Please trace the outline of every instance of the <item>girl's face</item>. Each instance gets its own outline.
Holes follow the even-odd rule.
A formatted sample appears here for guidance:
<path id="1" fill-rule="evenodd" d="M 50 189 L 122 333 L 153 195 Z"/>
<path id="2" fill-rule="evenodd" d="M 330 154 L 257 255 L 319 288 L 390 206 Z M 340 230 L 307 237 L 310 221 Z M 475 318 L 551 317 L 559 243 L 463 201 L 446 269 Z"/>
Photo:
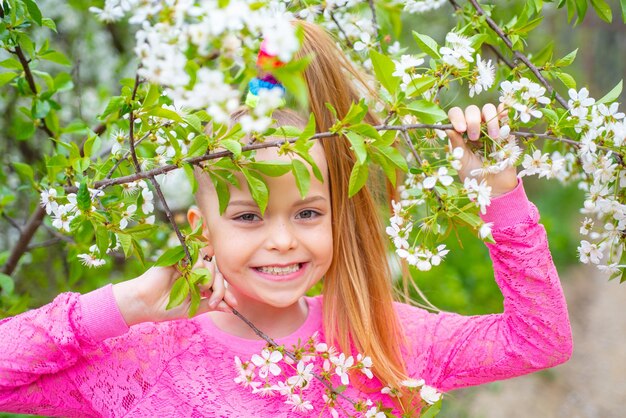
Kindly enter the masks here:
<path id="1" fill-rule="evenodd" d="M 317 143 L 310 151 L 324 177 L 324 183 L 319 182 L 311 172 L 311 185 L 307 196 L 302 200 L 292 173 L 277 177 L 265 177 L 269 190 L 269 200 L 265 213 L 261 214 L 248 189 L 243 177 L 239 178 L 241 189 L 231 187 L 229 204 L 223 215 L 219 215 L 219 205 L 215 190 L 211 187 L 208 200 L 209 213 L 204 213 L 209 241 L 208 252 L 216 257 L 218 268 L 228 283 L 240 306 L 255 304 L 267 305 L 277 308 L 289 307 L 298 301 L 328 270 L 332 260 L 333 249 L 330 196 L 327 166 L 322 146 Z M 257 151 L 257 160 L 290 160 L 288 156 L 279 156 L 274 149 L 265 149 Z"/>

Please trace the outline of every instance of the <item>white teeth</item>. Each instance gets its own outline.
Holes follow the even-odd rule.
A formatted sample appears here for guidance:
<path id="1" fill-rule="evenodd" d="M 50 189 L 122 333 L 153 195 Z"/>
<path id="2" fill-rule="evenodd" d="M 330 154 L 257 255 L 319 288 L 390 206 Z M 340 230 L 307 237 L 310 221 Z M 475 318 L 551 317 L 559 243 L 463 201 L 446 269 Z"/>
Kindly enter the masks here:
<path id="1" fill-rule="evenodd" d="M 285 275 L 296 272 L 300 269 L 300 264 L 292 264 L 294 265 L 283 267 L 277 267 L 273 266 L 263 267 L 258 267 L 257 270 L 264 273 L 276 275 Z"/>

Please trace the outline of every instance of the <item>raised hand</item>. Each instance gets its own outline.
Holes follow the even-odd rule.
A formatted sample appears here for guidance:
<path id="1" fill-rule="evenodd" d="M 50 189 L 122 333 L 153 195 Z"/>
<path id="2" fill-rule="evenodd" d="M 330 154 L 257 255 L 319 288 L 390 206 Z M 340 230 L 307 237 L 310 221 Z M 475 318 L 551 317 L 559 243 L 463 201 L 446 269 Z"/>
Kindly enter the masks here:
<path id="1" fill-rule="evenodd" d="M 190 304 L 190 298 L 186 299 L 181 305 L 168 310 L 166 309 L 169 299 L 170 292 L 174 283 L 181 275 L 175 266 L 168 267 L 152 267 L 140 276 L 113 286 L 113 293 L 122 315 L 129 326 L 143 322 L 156 322 L 187 318 Z M 237 302 L 231 292 L 226 288 L 224 278 L 217 268 L 215 261 L 206 261 L 201 256 L 194 268 L 204 267 L 210 271 L 212 279 L 205 284 L 200 285 L 201 300 L 196 315 L 215 310 L 226 312 L 231 312 L 230 307 L 237 307 Z"/>
<path id="2" fill-rule="evenodd" d="M 446 131 L 453 148 L 460 147 L 464 150 L 459 175 L 461 181 L 473 177 L 480 182 L 483 178 L 492 189 L 492 198 L 513 190 L 518 182 L 515 167 L 509 167 L 499 173 L 474 176 L 470 174 L 473 170 L 481 168 L 483 164 L 480 157 L 474 153 L 470 144 L 478 146 L 481 135 L 481 125 L 485 122 L 487 134 L 492 138 L 499 138 L 500 121 L 506 117 L 506 112 L 502 104 L 496 109 L 495 105 L 488 103 L 483 106 L 482 111 L 477 105 L 470 105 L 464 111 L 459 107 L 454 107 L 448 111 L 449 120 L 455 129 Z"/>

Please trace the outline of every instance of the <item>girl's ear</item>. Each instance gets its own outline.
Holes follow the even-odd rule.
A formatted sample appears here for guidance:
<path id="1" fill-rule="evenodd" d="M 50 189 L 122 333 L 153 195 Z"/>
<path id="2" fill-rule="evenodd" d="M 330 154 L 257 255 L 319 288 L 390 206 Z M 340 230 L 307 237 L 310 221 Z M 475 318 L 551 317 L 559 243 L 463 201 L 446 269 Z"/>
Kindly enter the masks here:
<path id="1" fill-rule="evenodd" d="M 207 223 L 200 210 L 197 206 L 191 206 L 187 213 L 187 219 L 192 229 L 193 230 L 197 228 L 199 223 L 203 224 L 202 225 L 202 234 L 206 241 L 206 245 L 203 249 L 203 253 L 210 257 L 214 256 L 214 249 L 212 244 L 210 231 Z"/>

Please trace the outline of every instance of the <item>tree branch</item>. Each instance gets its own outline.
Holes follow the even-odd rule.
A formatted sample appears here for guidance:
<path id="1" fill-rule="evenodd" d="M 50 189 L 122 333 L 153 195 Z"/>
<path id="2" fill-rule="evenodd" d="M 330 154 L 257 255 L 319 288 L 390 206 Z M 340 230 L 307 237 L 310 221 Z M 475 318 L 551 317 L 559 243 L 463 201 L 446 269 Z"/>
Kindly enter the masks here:
<path id="1" fill-rule="evenodd" d="M 17 56 L 21 64 L 24 71 L 27 82 L 33 94 L 37 97 L 38 93 L 35 81 L 33 75 L 29 66 L 29 61 L 24 54 L 21 48 L 18 44 L 12 52 Z M 40 118 L 41 124 L 39 127 L 47 133 L 49 137 L 55 138 L 54 134 L 49 128 L 46 123 L 44 118 Z"/>
<path id="2" fill-rule="evenodd" d="M 148 178 L 169 172 L 174 170 L 180 168 L 180 164 L 187 163 L 192 165 L 196 165 L 204 161 L 233 156 L 230 151 L 224 150 L 195 157 L 183 159 L 179 164 L 171 164 L 140 172 L 130 175 L 98 181 L 94 183 L 93 187 L 99 189 Z M 380 125 L 372 126 L 378 131 L 386 131 L 390 130 L 405 131 L 420 129 L 431 129 L 444 130 L 453 129 L 452 124 L 408 124 L 404 125 Z M 512 131 L 511 135 L 529 138 L 537 138 L 563 142 L 577 147 L 581 146 L 579 142 L 569 138 L 563 137 L 557 137 L 546 134 L 541 134 L 530 132 Z M 286 143 L 294 143 L 298 138 L 294 138 L 289 140 L 278 140 L 252 144 L 242 147 L 242 152 L 274 147 L 278 148 L 282 146 Z M 323 139 L 337 136 L 337 134 L 332 132 L 326 132 L 313 135 L 310 139 Z M 598 148 L 607 151 L 613 151 L 613 154 L 623 158 L 624 156 L 604 146 L 598 146 Z M 64 190 L 69 193 L 79 190 L 74 186 L 68 186 Z"/>
<path id="3" fill-rule="evenodd" d="M 511 50 L 515 57 L 524 63 L 544 86 L 550 95 L 554 94 L 555 99 L 566 109 L 568 109 L 567 101 L 565 101 L 545 78 L 537 67 L 522 53 L 514 49 L 513 44 L 511 40 L 490 16 L 486 14 L 484 10 L 476 0 L 469 0 L 472 5 L 479 15 L 484 16 L 486 21 L 490 27 L 503 41 L 507 47 Z"/>
<path id="4" fill-rule="evenodd" d="M 37 208 L 27 223 L 22 229 L 21 235 L 3 267 L 2 272 L 7 275 L 11 275 L 17 266 L 19 260 L 24 252 L 26 251 L 31 240 L 36 231 L 43 221 L 45 214 L 45 208 L 38 204 Z"/>

